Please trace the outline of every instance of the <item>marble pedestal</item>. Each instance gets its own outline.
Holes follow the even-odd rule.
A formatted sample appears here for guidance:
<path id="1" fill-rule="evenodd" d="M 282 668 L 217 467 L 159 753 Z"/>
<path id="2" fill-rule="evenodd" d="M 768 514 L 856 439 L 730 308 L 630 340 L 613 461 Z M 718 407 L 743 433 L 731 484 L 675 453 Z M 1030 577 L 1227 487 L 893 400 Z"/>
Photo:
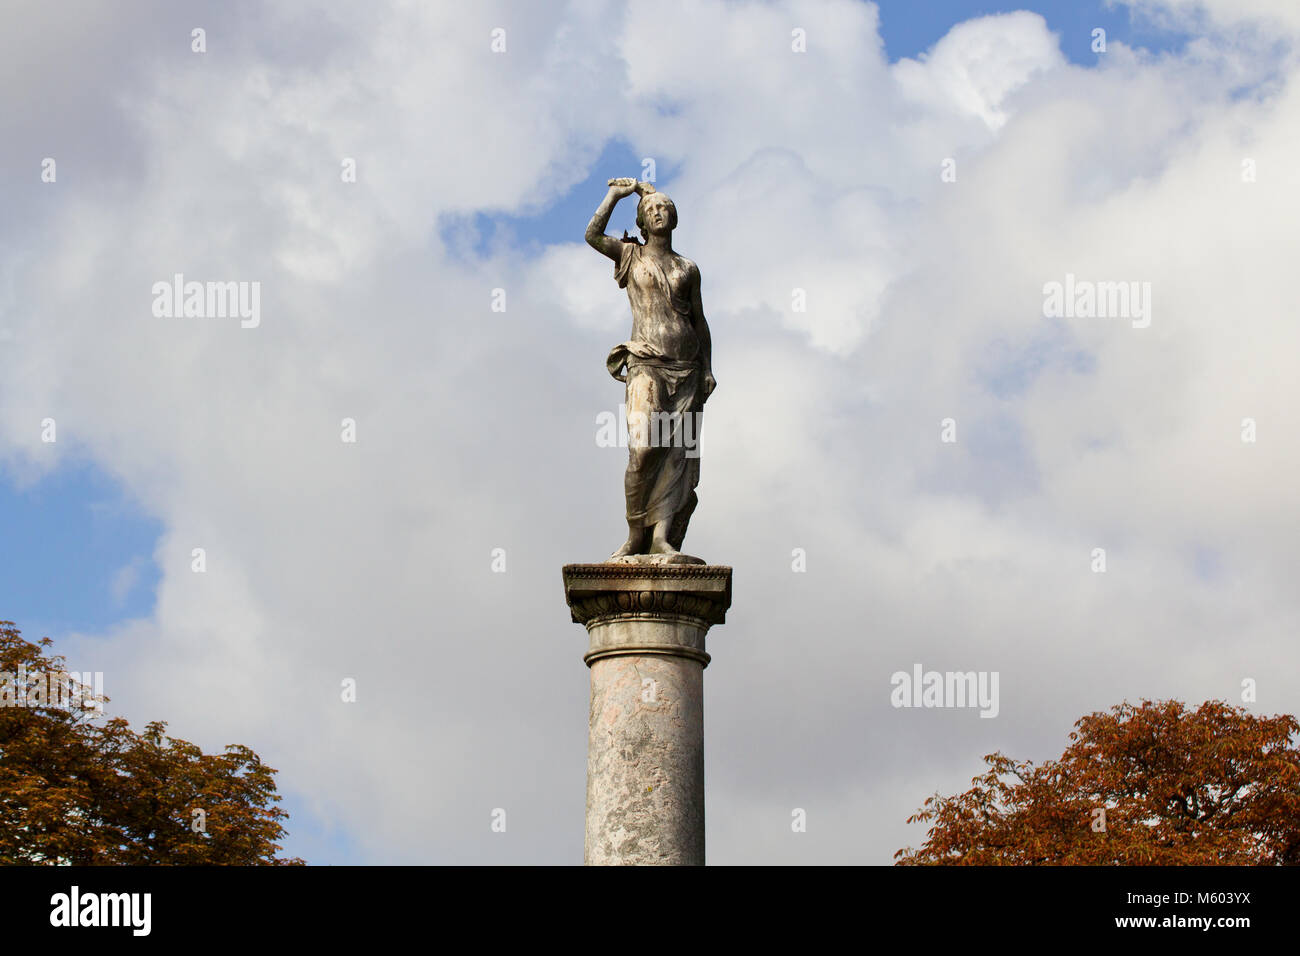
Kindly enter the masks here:
<path id="1" fill-rule="evenodd" d="M 722 623 L 731 601 L 732 568 L 726 566 L 626 564 L 567 564 L 563 569 L 565 595 L 574 621 L 587 627 L 591 644 L 584 658 L 590 669 L 590 706 L 585 855 L 587 865 L 703 865 L 705 861 L 704 820 L 703 672 L 711 657 L 705 652 L 705 636 L 711 625 Z"/>

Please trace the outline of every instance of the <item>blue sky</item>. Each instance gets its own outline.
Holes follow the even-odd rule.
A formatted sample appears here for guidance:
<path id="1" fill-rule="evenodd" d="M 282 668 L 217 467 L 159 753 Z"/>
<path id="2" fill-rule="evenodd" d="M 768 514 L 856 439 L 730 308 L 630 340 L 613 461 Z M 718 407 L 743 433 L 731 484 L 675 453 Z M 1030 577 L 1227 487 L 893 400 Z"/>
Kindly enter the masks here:
<path id="1" fill-rule="evenodd" d="M 1128 7 L 1080 0 L 1055 0 L 1033 3 L 975 2 L 964 0 L 879 0 L 880 28 L 891 61 L 906 57 L 916 58 L 943 36 L 953 24 L 975 17 L 1018 10 L 1032 10 L 1046 19 L 1050 30 L 1059 36 L 1061 50 L 1072 62 L 1084 66 L 1095 65 L 1098 56 L 1092 52 L 1092 31 L 1099 27 L 1106 30 L 1107 42 L 1115 41 L 1156 52 L 1179 49 L 1186 38 L 1155 30 L 1145 23 L 1134 24 Z"/>
<path id="2" fill-rule="evenodd" d="M 158 571 L 153 561 L 153 548 L 162 528 L 110 477 L 88 463 L 69 464 L 22 488 L 11 473 L 0 468 L 0 526 L 5 529 L 0 615 L 15 621 L 29 639 L 47 635 L 54 637 L 75 630 L 98 631 L 113 626 L 117 621 L 150 614 Z"/>

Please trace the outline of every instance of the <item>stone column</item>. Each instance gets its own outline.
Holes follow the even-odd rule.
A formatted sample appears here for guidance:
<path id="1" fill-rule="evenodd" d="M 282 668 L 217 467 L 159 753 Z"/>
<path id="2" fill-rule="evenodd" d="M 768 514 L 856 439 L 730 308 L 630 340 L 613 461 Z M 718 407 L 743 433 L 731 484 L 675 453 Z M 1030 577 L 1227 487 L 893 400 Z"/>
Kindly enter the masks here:
<path id="1" fill-rule="evenodd" d="M 731 601 L 732 568 L 726 566 L 607 563 L 564 566 L 565 595 L 574 621 L 587 627 L 591 644 L 584 658 L 590 669 L 590 701 L 585 856 L 586 865 L 654 864 L 663 865 L 703 865 L 705 861 L 704 821 L 703 670 L 711 658 L 705 651 L 705 635 L 712 624 L 721 624 Z"/>

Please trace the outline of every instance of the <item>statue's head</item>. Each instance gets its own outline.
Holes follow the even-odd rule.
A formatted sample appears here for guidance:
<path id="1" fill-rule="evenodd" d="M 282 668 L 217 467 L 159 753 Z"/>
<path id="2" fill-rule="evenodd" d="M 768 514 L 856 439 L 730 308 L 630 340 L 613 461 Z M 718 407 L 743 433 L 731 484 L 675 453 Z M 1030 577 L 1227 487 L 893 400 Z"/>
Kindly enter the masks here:
<path id="1" fill-rule="evenodd" d="M 665 193 L 655 192 L 642 197 L 637 205 L 636 223 L 645 239 L 650 234 L 659 234 L 670 233 L 677 225 L 678 219 L 675 205 Z"/>

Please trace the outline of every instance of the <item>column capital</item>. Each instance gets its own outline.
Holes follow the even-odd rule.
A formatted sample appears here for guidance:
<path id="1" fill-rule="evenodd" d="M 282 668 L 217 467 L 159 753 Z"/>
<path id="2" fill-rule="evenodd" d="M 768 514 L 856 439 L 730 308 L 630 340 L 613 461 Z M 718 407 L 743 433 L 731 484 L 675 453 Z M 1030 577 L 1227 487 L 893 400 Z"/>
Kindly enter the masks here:
<path id="1" fill-rule="evenodd" d="M 666 565 L 602 563 L 598 564 L 570 564 L 563 567 L 565 594 L 573 622 L 591 628 L 616 621 L 659 620 L 690 622 L 706 631 L 710 625 L 723 623 L 732 598 L 732 567 L 716 565 Z"/>

